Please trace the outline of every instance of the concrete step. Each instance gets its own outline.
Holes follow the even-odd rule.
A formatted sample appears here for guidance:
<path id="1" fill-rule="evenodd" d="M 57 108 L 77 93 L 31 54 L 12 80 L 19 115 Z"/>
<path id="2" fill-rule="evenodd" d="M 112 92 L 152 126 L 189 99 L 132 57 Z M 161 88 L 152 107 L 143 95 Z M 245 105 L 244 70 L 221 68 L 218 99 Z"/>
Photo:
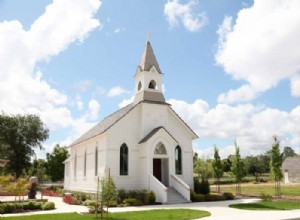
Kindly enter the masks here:
<path id="1" fill-rule="evenodd" d="M 180 194 L 172 187 L 169 187 L 168 190 L 168 195 L 167 193 L 168 200 L 167 204 L 177 204 L 190 202 L 188 201 Z"/>

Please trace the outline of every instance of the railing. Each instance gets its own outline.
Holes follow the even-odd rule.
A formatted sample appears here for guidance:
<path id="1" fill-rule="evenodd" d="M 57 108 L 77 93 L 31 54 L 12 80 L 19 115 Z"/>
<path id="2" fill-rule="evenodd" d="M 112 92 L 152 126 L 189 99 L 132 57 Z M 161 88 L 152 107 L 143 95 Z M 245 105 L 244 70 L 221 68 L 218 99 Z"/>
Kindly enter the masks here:
<path id="1" fill-rule="evenodd" d="M 156 198 L 156 202 L 162 203 L 166 203 L 167 201 L 167 193 L 168 189 L 155 177 L 151 174 L 149 176 L 149 182 L 150 190 L 152 190 L 155 194 Z"/>
<path id="2" fill-rule="evenodd" d="M 173 175 L 171 175 L 171 186 L 173 186 L 177 191 L 179 193 L 188 201 L 190 201 L 190 187 L 183 181 L 178 177 Z"/>

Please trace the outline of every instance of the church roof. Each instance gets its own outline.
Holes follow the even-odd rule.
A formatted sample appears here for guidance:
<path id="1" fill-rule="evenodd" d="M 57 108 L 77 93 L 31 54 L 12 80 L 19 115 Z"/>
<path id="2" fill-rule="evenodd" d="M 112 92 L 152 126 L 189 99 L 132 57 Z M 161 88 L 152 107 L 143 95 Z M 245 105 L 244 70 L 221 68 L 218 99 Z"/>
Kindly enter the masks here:
<path id="1" fill-rule="evenodd" d="M 140 67 L 142 71 L 149 71 L 153 65 L 156 69 L 160 74 L 162 73 L 160 69 L 157 61 L 155 56 L 151 45 L 149 41 L 148 41 L 144 50 L 144 51 L 139 67 Z"/>
<path id="2" fill-rule="evenodd" d="M 111 127 L 126 115 L 140 103 L 135 104 L 131 103 L 133 104 L 130 104 L 110 115 L 105 118 L 88 131 L 79 138 L 74 142 L 69 146 L 71 146 L 75 145 L 86 140 L 103 133 Z"/>
<path id="3" fill-rule="evenodd" d="M 154 129 L 142 139 L 139 143 L 140 144 L 147 142 L 152 136 L 153 136 L 161 129 L 165 130 L 178 144 L 178 141 L 162 126 L 161 126 L 159 127 L 158 127 Z"/>

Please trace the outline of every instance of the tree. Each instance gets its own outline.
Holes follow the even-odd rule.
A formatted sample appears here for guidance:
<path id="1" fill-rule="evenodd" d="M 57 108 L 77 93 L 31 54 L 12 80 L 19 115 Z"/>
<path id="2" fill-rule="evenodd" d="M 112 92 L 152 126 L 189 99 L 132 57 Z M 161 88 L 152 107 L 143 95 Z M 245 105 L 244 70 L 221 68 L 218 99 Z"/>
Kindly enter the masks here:
<path id="1" fill-rule="evenodd" d="M 213 176 L 212 160 L 206 160 L 199 158 L 197 158 L 195 165 L 194 172 L 198 174 L 199 177 L 201 178 L 202 182 L 206 181 Z"/>
<path id="2" fill-rule="evenodd" d="M 223 171 L 226 172 L 230 172 L 231 170 L 232 161 L 233 155 L 229 155 L 227 158 L 222 160 L 223 167 Z"/>
<path id="3" fill-rule="evenodd" d="M 254 176 L 257 183 L 259 182 L 259 181 L 258 177 L 262 175 L 264 172 L 264 162 L 262 161 L 260 156 L 248 156 L 243 160 L 245 161 L 245 165 L 247 173 L 250 174 Z"/>
<path id="4" fill-rule="evenodd" d="M 282 161 L 283 159 L 283 161 L 288 157 L 290 157 L 297 156 L 297 155 L 293 149 L 291 147 L 287 146 L 285 148 L 284 146 L 283 155 Z"/>
<path id="5" fill-rule="evenodd" d="M 282 156 L 283 156 L 280 152 L 280 142 L 277 137 L 276 134 L 274 137 L 273 135 L 274 144 L 273 142 L 272 148 L 270 154 L 271 158 L 270 163 L 270 168 L 271 176 L 274 181 L 275 185 L 275 196 L 278 198 L 282 197 L 281 196 L 281 188 L 280 183 L 283 178 L 282 167 L 282 161 L 283 163 Z"/>
<path id="6" fill-rule="evenodd" d="M 232 174 L 235 178 L 236 182 L 236 194 L 239 195 L 241 194 L 241 188 L 240 184 L 243 178 L 246 174 L 245 167 L 244 163 L 241 157 L 239 148 L 236 142 L 234 143 L 235 147 L 235 154 L 233 158 L 231 170 Z"/>
<path id="7" fill-rule="evenodd" d="M 214 176 L 217 180 L 217 185 L 216 183 L 217 188 L 217 192 L 220 192 L 220 179 L 223 175 L 223 168 L 222 161 L 221 161 L 217 147 L 215 145 L 214 150 L 214 160 L 212 161 L 212 165 L 214 173 Z"/>
<path id="8" fill-rule="evenodd" d="M 50 177 L 52 181 L 58 181 L 63 179 L 64 177 L 64 167 L 63 162 L 67 159 L 69 155 L 68 151 L 66 147 L 63 147 L 57 144 L 54 148 L 51 154 L 49 153 L 46 154 L 47 162 L 47 173 Z"/>
<path id="9" fill-rule="evenodd" d="M 46 140 L 48 137 L 49 130 L 45 128 L 43 123 L 39 117 L 35 115 L 12 115 L 0 114 L 0 148 L 6 148 L 6 159 L 10 160 L 7 166 L 9 172 L 15 173 L 16 177 L 19 177 L 23 169 L 29 167 L 31 158 L 34 154 L 34 148 L 38 148 L 42 149 L 42 142 Z"/>
<path id="10" fill-rule="evenodd" d="M 109 174 L 108 176 L 104 176 L 99 180 L 98 178 L 98 185 L 100 185 L 101 186 L 96 188 L 101 190 L 97 193 L 100 197 L 100 203 L 101 219 L 103 216 L 103 205 L 105 202 L 107 209 L 107 214 L 108 212 L 108 208 L 111 203 L 111 202 L 116 201 L 117 195 L 117 190 L 114 182 L 113 179 Z M 97 217 L 97 213 L 98 209 L 96 209 L 96 219 Z M 98 202 L 97 200 L 97 204 L 99 204 Z"/>

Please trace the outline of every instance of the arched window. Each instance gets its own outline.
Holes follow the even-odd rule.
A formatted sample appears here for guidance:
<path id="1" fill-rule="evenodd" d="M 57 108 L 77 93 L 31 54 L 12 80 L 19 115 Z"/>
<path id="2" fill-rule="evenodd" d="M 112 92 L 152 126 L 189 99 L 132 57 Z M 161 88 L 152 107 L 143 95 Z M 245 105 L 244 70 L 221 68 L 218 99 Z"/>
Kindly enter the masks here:
<path id="1" fill-rule="evenodd" d="M 156 82 L 154 80 L 150 80 L 152 81 L 150 82 L 148 88 L 151 89 L 156 89 Z"/>
<path id="2" fill-rule="evenodd" d="M 83 166 L 84 170 L 84 178 L 86 175 L 86 160 L 87 158 L 86 151 L 85 149 L 84 158 L 84 168 Z"/>
<path id="3" fill-rule="evenodd" d="M 98 146 L 96 146 L 95 151 L 95 176 L 98 176 Z"/>
<path id="4" fill-rule="evenodd" d="M 128 175 L 128 148 L 126 144 L 125 143 L 121 145 L 120 150 L 120 175 Z"/>
<path id="5" fill-rule="evenodd" d="M 156 146 L 155 151 L 154 149 L 154 154 L 163 155 L 167 154 L 165 147 L 162 142 L 159 142 Z"/>
<path id="6" fill-rule="evenodd" d="M 175 149 L 175 170 L 177 175 L 183 174 L 182 173 L 182 151 L 180 147 L 181 146 L 177 146 Z"/>
<path id="7" fill-rule="evenodd" d="M 140 91 L 142 87 L 142 83 L 140 81 L 138 84 L 138 91 Z"/>
<path id="8" fill-rule="evenodd" d="M 74 164 L 74 177 L 78 176 L 77 175 L 77 153 L 75 153 Z"/>

